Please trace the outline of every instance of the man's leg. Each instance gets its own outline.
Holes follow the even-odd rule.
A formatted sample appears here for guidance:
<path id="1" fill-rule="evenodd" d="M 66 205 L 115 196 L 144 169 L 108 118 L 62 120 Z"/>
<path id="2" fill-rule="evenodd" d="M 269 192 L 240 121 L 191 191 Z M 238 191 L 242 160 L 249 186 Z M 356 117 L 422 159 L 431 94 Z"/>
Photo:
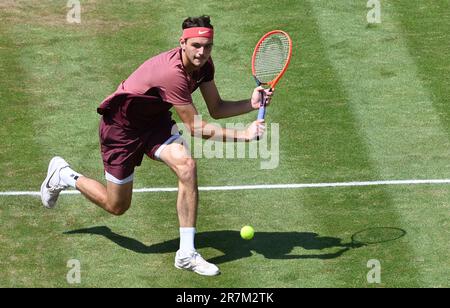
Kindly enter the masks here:
<path id="1" fill-rule="evenodd" d="M 198 201 L 197 171 L 195 161 L 191 156 L 185 146 L 177 143 L 173 143 L 166 146 L 159 155 L 160 159 L 171 168 L 178 178 L 178 187 L 177 210 L 180 227 L 180 250 L 176 253 L 175 265 L 177 268 L 190 270 L 202 275 L 212 276 L 220 274 L 219 269 L 214 265 L 206 261 L 195 251 L 194 240 L 197 217 Z"/>
<path id="2" fill-rule="evenodd" d="M 195 160 L 191 156 L 186 148 L 182 144 L 172 143 L 164 148 L 159 157 L 164 163 L 168 165 L 178 178 L 178 188 L 177 209 L 180 227 L 183 228 L 196 228 L 198 201 L 197 172 Z"/>
<path id="3" fill-rule="evenodd" d="M 60 157 L 54 157 L 50 162 L 46 178 L 41 186 L 41 198 L 44 206 L 48 208 L 53 208 L 56 204 L 58 198 L 61 191 L 69 187 L 76 188 L 91 201 L 110 213 L 116 215 L 122 215 L 129 209 L 131 202 L 133 182 L 131 181 L 126 183 L 118 184 L 108 181 L 106 187 L 102 184 L 89 178 L 85 177 L 71 169 L 68 163 Z"/>
<path id="4" fill-rule="evenodd" d="M 119 185 L 108 181 L 106 187 L 102 184 L 92 179 L 82 176 L 76 182 L 76 189 L 80 191 L 87 199 L 112 214 L 119 216 L 124 214 L 129 208 L 131 204 L 132 194 L 133 182 Z"/>

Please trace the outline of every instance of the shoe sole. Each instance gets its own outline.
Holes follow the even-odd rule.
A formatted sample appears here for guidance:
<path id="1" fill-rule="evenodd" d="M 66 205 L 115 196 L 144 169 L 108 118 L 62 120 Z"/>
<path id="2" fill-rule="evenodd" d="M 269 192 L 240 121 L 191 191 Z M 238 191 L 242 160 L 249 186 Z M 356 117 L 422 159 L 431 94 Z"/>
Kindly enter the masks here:
<path id="1" fill-rule="evenodd" d="M 52 172 L 55 162 L 56 164 L 58 160 L 60 160 L 64 161 L 65 160 L 58 156 L 53 158 L 52 158 L 49 164 L 48 168 L 47 175 L 41 186 L 40 193 L 41 197 L 41 201 L 44 207 L 48 209 L 50 209 L 54 208 L 55 205 L 51 206 L 45 203 L 43 196 L 43 192 L 46 188 L 47 184 L 56 171 L 56 169 Z"/>

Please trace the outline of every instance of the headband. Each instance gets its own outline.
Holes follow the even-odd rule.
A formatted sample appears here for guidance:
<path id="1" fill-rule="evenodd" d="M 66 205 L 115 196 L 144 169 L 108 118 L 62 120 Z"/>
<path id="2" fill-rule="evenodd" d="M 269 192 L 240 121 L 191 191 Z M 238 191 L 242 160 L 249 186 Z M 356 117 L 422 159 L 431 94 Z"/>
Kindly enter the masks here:
<path id="1" fill-rule="evenodd" d="M 185 39 L 197 37 L 213 38 L 214 34 L 214 30 L 210 28 L 202 27 L 195 27 L 191 28 L 188 28 L 183 30 L 183 33 L 182 38 Z"/>

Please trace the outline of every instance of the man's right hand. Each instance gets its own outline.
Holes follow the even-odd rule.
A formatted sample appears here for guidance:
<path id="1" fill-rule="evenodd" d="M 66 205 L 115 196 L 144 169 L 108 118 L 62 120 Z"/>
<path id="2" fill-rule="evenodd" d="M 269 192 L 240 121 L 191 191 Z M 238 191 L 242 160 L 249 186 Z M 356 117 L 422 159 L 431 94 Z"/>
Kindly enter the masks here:
<path id="1" fill-rule="evenodd" d="M 265 125 L 265 121 L 263 120 L 256 120 L 258 121 L 254 121 L 246 130 L 246 140 L 248 141 L 257 140 L 261 138 L 264 134 L 266 126 Z"/>

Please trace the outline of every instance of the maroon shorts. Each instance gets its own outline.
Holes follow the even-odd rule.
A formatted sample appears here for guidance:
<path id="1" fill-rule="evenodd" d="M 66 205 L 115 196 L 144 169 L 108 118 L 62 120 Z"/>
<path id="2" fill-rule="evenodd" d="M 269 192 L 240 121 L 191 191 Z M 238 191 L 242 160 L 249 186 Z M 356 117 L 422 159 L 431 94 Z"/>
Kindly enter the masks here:
<path id="1" fill-rule="evenodd" d="M 136 166 L 140 166 L 145 154 L 155 160 L 155 153 L 159 147 L 172 137 L 172 129 L 175 124 L 168 112 L 168 115 L 159 119 L 156 126 L 144 129 L 134 129 L 122 126 L 105 114 L 101 119 L 99 131 L 101 147 L 101 152 L 104 165 L 105 171 L 119 180 L 125 179 L 132 175 Z"/>

